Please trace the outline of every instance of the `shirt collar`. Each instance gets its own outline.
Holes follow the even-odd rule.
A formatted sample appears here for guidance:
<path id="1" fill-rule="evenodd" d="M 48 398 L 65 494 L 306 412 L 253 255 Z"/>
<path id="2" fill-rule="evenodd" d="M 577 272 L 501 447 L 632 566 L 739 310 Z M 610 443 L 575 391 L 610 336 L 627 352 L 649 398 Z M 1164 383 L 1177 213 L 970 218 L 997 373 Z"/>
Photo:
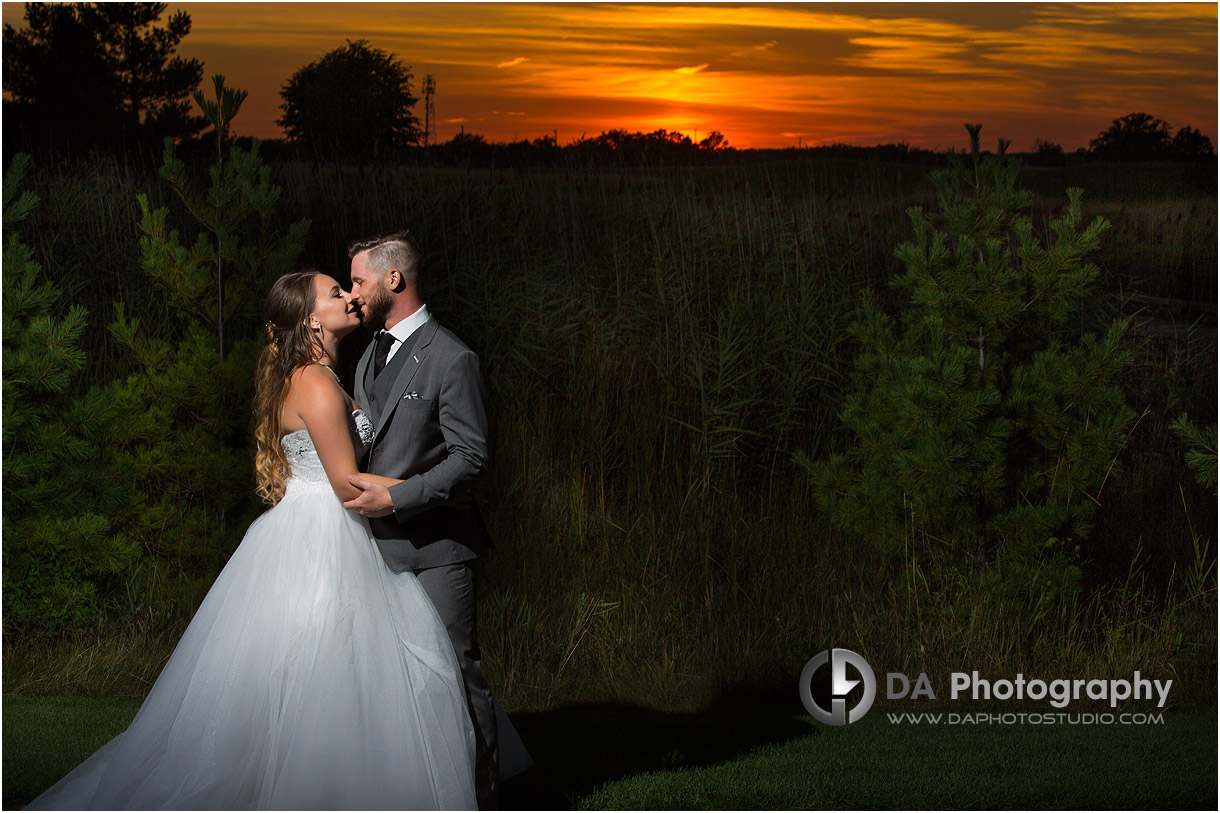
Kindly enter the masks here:
<path id="1" fill-rule="evenodd" d="M 385 329 L 396 339 L 396 344 L 404 342 L 413 333 L 427 322 L 429 318 L 429 313 L 425 303 L 416 312 L 400 321 L 393 326 Z"/>

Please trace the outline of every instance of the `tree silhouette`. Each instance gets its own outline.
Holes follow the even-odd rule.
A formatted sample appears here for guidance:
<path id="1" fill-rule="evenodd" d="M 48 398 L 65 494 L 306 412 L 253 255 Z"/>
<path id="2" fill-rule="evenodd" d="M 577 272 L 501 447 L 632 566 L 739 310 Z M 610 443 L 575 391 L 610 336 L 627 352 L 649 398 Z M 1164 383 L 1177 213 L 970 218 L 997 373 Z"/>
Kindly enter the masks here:
<path id="1" fill-rule="evenodd" d="M 1170 151 L 1175 160 L 1191 161 L 1215 155 L 1215 151 L 1209 138 L 1196 129 L 1187 126 L 1180 129 L 1174 137 L 1170 145 Z"/>
<path id="2" fill-rule="evenodd" d="M 5 101 L 6 138 L 16 136 L 31 146 L 112 144 L 124 137 L 148 138 L 158 141 L 164 136 L 187 137 L 201 130 L 204 119 L 190 115 L 188 97 L 202 79 L 203 63 L 171 56 L 191 28 L 190 16 L 177 11 L 163 28 L 156 25 L 168 5 L 164 3 L 26 4 L 25 11 L 26 28 L 19 30 L 5 24 L 3 38 L 4 90 L 11 98 Z"/>
<path id="3" fill-rule="evenodd" d="M 1168 123 L 1140 111 L 1114 120 L 1109 128 L 1090 141 L 1090 149 L 1100 159 L 1116 161 L 1143 161 L 1164 158 L 1170 143 L 1170 128 Z"/>
<path id="4" fill-rule="evenodd" d="M 1034 149 L 1027 159 L 1029 165 L 1047 167 L 1065 165 L 1066 161 L 1063 147 L 1059 144 L 1039 138 L 1035 140 Z"/>
<path id="5" fill-rule="evenodd" d="M 166 9 L 167 3 L 100 3 L 88 7 L 88 13 L 97 17 L 100 34 L 121 89 L 122 113 L 128 127 L 145 126 L 158 141 L 164 136 L 179 137 L 196 134 L 206 123 L 205 118 L 191 114 L 189 98 L 202 79 L 204 65 L 197 59 L 186 60 L 171 54 L 191 29 L 191 18 L 183 11 L 174 12 L 163 29 L 154 25 Z"/>
<path id="6" fill-rule="evenodd" d="M 409 112 L 418 99 L 411 94 L 412 72 L 399 59 L 383 50 L 371 47 L 366 40 L 348 41 L 346 46 L 333 50 L 296 72 L 281 90 L 283 117 L 277 120 L 291 140 L 320 158 L 329 159 L 352 158 L 362 160 L 378 156 L 392 149 L 418 143 L 422 136 L 419 119 Z"/>
<path id="7" fill-rule="evenodd" d="M 5 142 L 11 144 L 16 137 L 25 136 L 29 146 L 44 144 L 51 135 L 65 143 L 94 143 L 115 135 L 119 126 L 119 89 L 116 83 L 106 81 L 109 71 L 105 51 L 94 30 L 77 7 L 69 5 L 27 4 L 25 14 L 29 27 L 19 32 L 6 23 L 3 35 L 3 90 L 12 98 L 4 100 Z"/>

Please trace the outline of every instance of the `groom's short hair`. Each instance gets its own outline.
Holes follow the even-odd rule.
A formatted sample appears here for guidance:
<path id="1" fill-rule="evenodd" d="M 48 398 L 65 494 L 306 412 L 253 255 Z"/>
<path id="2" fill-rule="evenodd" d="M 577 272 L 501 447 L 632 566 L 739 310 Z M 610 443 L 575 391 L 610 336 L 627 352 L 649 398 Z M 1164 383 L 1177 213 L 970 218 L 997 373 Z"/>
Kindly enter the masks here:
<path id="1" fill-rule="evenodd" d="M 382 275 L 391 268 L 396 268 L 410 284 L 418 290 L 419 282 L 420 251 L 417 243 L 407 230 L 390 232 L 354 242 L 348 248 L 349 260 L 358 254 L 367 251 L 370 268 Z"/>

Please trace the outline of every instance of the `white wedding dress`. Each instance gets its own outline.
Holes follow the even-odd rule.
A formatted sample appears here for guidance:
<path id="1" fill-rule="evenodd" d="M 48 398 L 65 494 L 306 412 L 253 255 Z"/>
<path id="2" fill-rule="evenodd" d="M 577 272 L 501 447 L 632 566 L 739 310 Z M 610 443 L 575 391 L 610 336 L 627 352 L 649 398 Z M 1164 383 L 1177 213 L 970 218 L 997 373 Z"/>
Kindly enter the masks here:
<path id="1" fill-rule="evenodd" d="M 297 431 L 281 440 L 292 469 L 284 499 L 256 520 L 207 595 L 130 727 L 33 802 L 31 809 L 475 809 L 474 738 L 456 657 L 439 616 L 414 575 L 391 573 L 380 556 L 365 519 L 344 509 L 332 490 L 307 431 Z M 372 426 L 363 412 L 353 412 L 353 432 L 361 445 L 371 442 Z"/>

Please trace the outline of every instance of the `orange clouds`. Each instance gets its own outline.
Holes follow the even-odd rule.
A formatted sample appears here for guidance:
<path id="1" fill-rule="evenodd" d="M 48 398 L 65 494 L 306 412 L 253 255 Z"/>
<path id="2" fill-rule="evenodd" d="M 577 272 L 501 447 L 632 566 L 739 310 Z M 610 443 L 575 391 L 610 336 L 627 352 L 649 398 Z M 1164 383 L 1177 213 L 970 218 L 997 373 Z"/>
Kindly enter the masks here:
<path id="1" fill-rule="evenodd" d="M 180 49 L 251 92 L 237 129 L 264 137 L 275 136 L 279 88 L 296 69 L 350 39 L 365 38 L 411 65 L 419 82 L 426 73 L 436 78 L 440 139 L 451 137 L 460 126 L 496 141 L 558 133 L 561 142 L 613 128 L 680 130 L 692 135 L 720 129 L 734 146 L 781 146 L 838 141 L 867 144 L 898 141 L 938 148 L 963 143 L 962 121 L 983 121 L 992 136 L 1014 138 L 1016 149 L 1029 149 L 1035 137 L 1059 142 L 1069 150 L 1084 144 L 1117 117 L 1138 109 L 1216 137 L 1217 16 L 1215 4 L 785 4 L 768 5 L 337 3 L 184 3 L 195 25 Z"/>

